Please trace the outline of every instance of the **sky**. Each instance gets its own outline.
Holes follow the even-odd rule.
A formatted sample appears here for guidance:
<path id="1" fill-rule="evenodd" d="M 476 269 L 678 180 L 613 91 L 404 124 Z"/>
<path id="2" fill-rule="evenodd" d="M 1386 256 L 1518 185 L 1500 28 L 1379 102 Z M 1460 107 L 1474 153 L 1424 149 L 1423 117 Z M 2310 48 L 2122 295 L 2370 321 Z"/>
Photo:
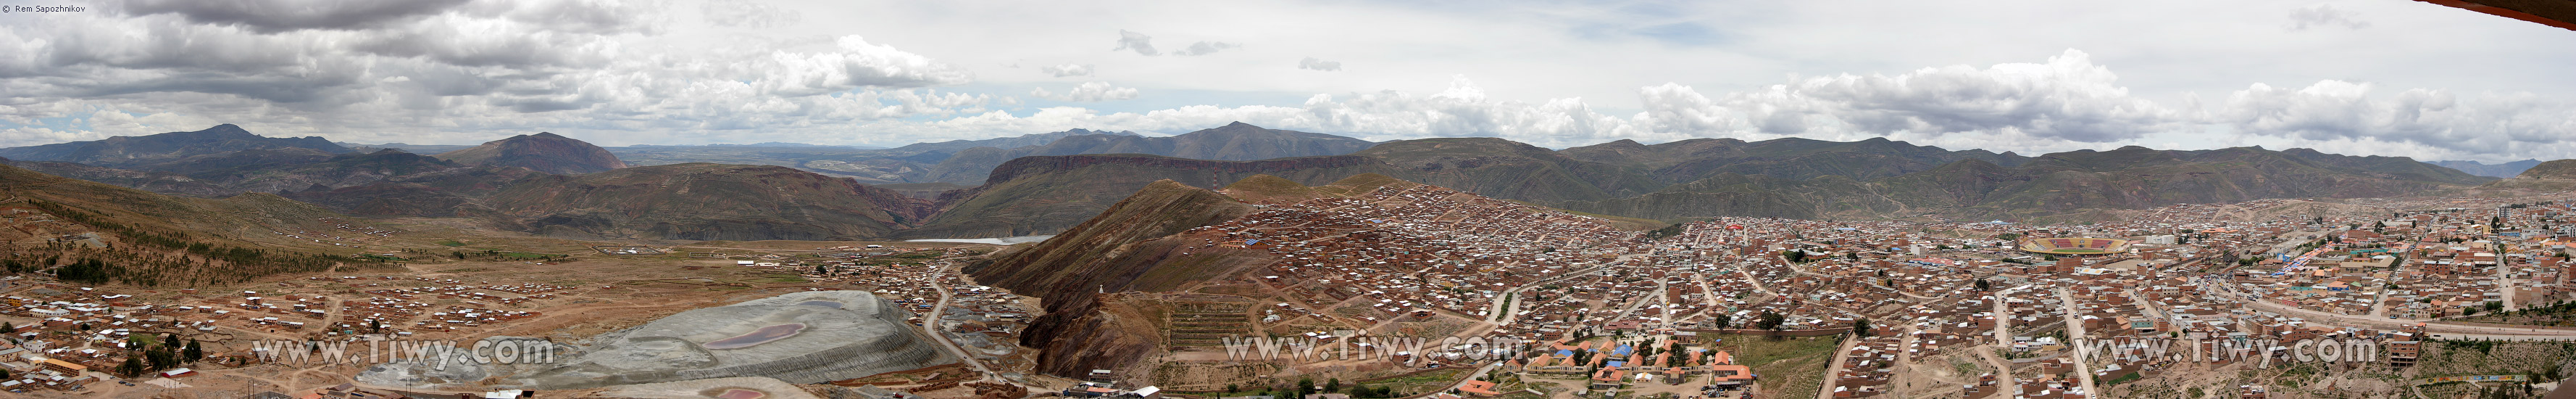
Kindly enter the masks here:
<path id="1" fill-rule="evenodd" d="M 351 143 L 470 144 L 544 130 L 604 145 L 790 142 L 881 146 L 1086 129 L 1174 135 L 1233 122 L 1378 140 L 1494 136 L 1554 148 L 1630 139 L 1650 144 L 1693 138 L 1856 140 L 1881 137 L 1949 148 L 2039 153 L 2136 145 L 2166 149 L 2303 147 L 2344 154 L 2487 161 L 2576 158 L 2576 42 L 2572 31 L 2408 0 L 2075 2 L 2031 0 L 1915 1 L 1267 1 L 1177 2 L 616 0 L 0 0 L 12 12 L 0 13 L 0 146 L 19 146 L 202 129 L 228 122 L 267 136 L 318 136 Z"/>

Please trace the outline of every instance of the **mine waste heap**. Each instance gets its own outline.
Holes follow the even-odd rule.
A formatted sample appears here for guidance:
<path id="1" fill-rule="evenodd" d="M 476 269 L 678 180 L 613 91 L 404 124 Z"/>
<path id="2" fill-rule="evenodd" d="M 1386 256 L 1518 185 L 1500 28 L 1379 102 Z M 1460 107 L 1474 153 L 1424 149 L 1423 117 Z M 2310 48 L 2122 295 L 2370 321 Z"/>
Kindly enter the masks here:
<path id="1" fill-rule="evenodd" d="M 809 291 L 759 299 L 726 306 L 690 310 L 630 328 L 602 334 L 570 346 L 549 364 L 477 364 L 462 353 L 442 359 L 408 359 L 375 365 L 356 376 L 359 381 L 383 386 L 431 389 L 516 389 L 559 390 L 735 377 L 766 377 L 797 384 L 819 383 L 951 363 L 957 360 L 905 322 L 911 313 L 864 291 Z M 494 336 L 486 340 L 526 339 Z"/>

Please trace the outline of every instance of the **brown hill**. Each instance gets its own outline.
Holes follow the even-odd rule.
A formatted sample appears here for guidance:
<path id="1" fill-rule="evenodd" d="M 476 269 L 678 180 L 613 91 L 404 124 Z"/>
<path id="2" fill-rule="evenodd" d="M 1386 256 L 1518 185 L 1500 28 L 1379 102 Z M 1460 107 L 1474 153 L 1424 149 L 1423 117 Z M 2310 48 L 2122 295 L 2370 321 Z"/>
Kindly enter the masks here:
<path id="1" fill-rule="evenodd" d="M 2519 174 L 2514 178 L 2525 179 L 2554 179 L 2567 180 L 2576 179 L 2576 159 L 2563 159 L 2539 163 Z"/>
<path id="2" fill-rule="evenodd" d="M 1242 161 L 1300 157 L 1343 155 L 1369 148 L 1375 143 L 1352 138 L 1325 134 L 1269 129 L 1239 122 L 1169 137 L 1147 137 L 1117 134 L 1092 134 L 1064 136 L 1046 145 L 1006 149 L 990 147 L 963 149 L 931 168 L 926 178 L 930 181 L 941 181 L 965 184 L 980 184 L 998 166 L 1020 157 L 1097 154 L 1143 154 L 1192 159 Z"/>
<path id="3" fill-rule="evenodd" d="M 524 135 L 488 142 L 475 147 L 437 154 L 437 158 L 467 165 L 490 166 L 516 166 L 553 174 L 580 174 L 603 172 L 629 166 L 605 149 L 582 141 L 550 133 L 542 132 L 534 135 Z"/>
<path id="4" fill-rule="evenodd" d="M 64 264 L 80 260 L 100 260 L 106 268 L 98 280 L 144 285 L 198 286 L 235 283 L 267 274 L 326 270 L 336 266 L 363 267 L 374 263 L 325 254 L 334 248 L 307 245 L 280 245 L 298 240 L 265 240 L 280 231 L 327 230 L 322 219 L 344 217 L 318 207 L 268 194 L 246 194 L 218 199 L 176 197 L 52 175 L 15 167 L 0 165 L 0 208 L 17 215 L 44 215 L 12 218 L 13 229 L 0 229 L 0 245 L 12 249 L 0 252 L 0 258 L 12 263 L 51 267 L 38 259 L 55 259 Z M 70 246 L 20 246 L 24 242 L 68 237 L 96 236 L 102 247 Z"/>
<path id="5" fill-rule="evenodd" d="M 1760 175 L 1789 180 L 1804 180 L 1830 175 L 1866 180 L 1929 170 L 1956 161 L 1972 159 L 2009 166 L 2018 165 L 2030 158 L 2010 153 L 1998 154 L 1982 150 L 1953 151 L 1931 146 L 1916 146 L 1902 141 L 1874 138 L 1851 142 L 1837 142 L 1798 138 L 1782 138 L 1755 142 L 1732 139 L 1695 139 L 1648 145 L 1626 140 L 1590 146 L 1569 148 L 1558 152 L 1570 158 L 1634 168 L 1662 182 L 1679 183 L 1725 174 Z"/>
<path id="6" fill-rule="evenodd" d="M 1181 234 L 1192 228 L 1214 224 L 1252 213 L 1253 207 L 1212 191 L 1159 179 L 1094 217 L 1040 244 L 1003 254 L 969 269 L 980 280 L 1041 299 L 1047 310 L 1022 336 L 1022 345 L 1042 349 L 1038 369 L 1050 374 L 1075 375 L 1084 370 L 1134 364 L 1159 349 L 1159 338 L 1150 327 L 1114 315 L 1134 312 L 1126 303 L 1113 303 L 1105 309 L 1096 293 L 1137 289 L 1141 278 L 1150 274 L 1165 282 L 1204 278 L 1212 271 L 1261 262 L 1263 254 L 1204 251 L 1186 253 L 1180 249 L 1193 241 Z"/>
<path id="7" fill-rule="evenodd" d="M 486 199 L 484 205 L 506 217 L 504 225 L 551 236 L 699 240 L 848 240 L 887 237 L 927 215 L 928 203 L 889 190 L 861 185 L 849 179 L 829 177 L 779 166 L 680 164 L 630 168 L 578 176 L 544 175 L 511 183 Z"/>
<path id="8" fill-rule="evenodd" d="M 1267 304 L 1279 299 L 1258 281 L 1259 271 L 1281 259 L 1261 243 L 1236 235 L 1264 221 L 1310 217 L 1322 229 L 1315 241 L 1359 238 L 1436 246 L 1433 239 L 1492 240 L 1528 231 L 1463 221 L 1437 222 L 1433 216 L 1414 219 L 1425 223 L 1374 224 L 1360 221 L 1383 212 L 1405 212 L 1383 209 L 1321 215 L 1313 208 L 1293 208 L 1293 199 L 1322 200 L 1357 197 L 1386 190 L 1428 189 L 1440 192 L 1426 197 L 1376 197 L 1369 206 L 1411 206 L 1391 198 L 1441 198 L 1438 208 L 1460 203 L 1509 215 L 1547 215 L 1544 223 L 1569 229 L 1614 228 L 1616 223 L 1452 191 L 1365 172 L 1322 186 L 1307 186 L 1276 176 L 1253 175 L 1214 192 L 1168 180 L 1154 181 L 1097 216 L 1043 242 L 1000 253 L 968 268 L 978 280 L 1041 298 L 1048 312 L 1029 326 L 1022 344 L 1041 349 L 1037 371 L 1058 375 L 1080 375 L 1097 368 L 1132 374 L 1151 372 L 1168 347 L 1196 345 L 1166 334 L 1165 315 L 1183 306 L 1176 302 L 1207 301 Z M 1619 240 L 1615 238 L 1581 238 L 1577 235 L 1550 238 L 1571 249 Z M 1337 208 L 1351 206 L 1344 202 L 1302 202 L 1306 206 Z"/>
<path id="9" fill-rule="evenodd" d="M 1092 218 L 1151 183 L 1165 179 L 1197 187 L 1213 187 L 1264 173 L 1292 181 L 1323 182 L 1353 174 L 1387 170 L 1384 165 L 1367 157 L 1347 156 L 1304 157 L 1256 161 L 1223 161 L 1184 159 L 1136 154 L 1110 154 L 1106 155 L 1038 156 L 1018 158 L 994 170 L 989 184 L 944 195 L 939 202 L 940 212 L 925 222 L 921 228 L 904 232 L 903 237 L 926 238 L 957 237 L 993 237 L 1053 234 Z"/>

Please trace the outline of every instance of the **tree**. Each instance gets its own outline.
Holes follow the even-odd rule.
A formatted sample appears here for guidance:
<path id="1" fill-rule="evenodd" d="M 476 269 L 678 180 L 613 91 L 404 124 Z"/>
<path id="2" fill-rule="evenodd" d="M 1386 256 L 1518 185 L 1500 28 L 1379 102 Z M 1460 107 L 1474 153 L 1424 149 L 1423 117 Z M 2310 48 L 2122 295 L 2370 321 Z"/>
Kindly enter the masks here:
<path id="1" fill-rule="evenodd" d="M 190 339 L 181 352 L 182 359 L 187 362 L 194 362 L 204 359 L 204 352 L 199 342 L 194 339 Z"/>
<path id="2" fill-rule="evenodd" d="M 1871 328 L 1870 321 L 1866 318 L 1859 318 L 1854 320 L 1852 327 L 1852 333 L 1859 337 L 1868 337 L 1873 336 Z"/>
<path id="3" fill-rule="evenodd" d="M 164 370 L 176 366 L 179 362 L 179 356 L 171 351 L 166 347 L 155 347 L 145 351 L 145 357 L 148 361 L 151 370 Z"/>
<path id="4" fill-rule="evenodd" d="M 139 359 L 130 357 L 116 368 L 119 373 L 129 377 L 134 377 L 139 376 L 143 371 L 143 365 Z"/>
<path id="5" fill-rule="evenodd" d="M 1785 316 L 1770 311 L 1766 311 L 1758 316 L 1755 327 L 1766 330 L 1777 330 L 1781 328 L 1785 321 Z"/>
<path id="6" fill-rule="evenodd" d="M 1301 398 L 1314 393 L 1315 385 L 1311 378 L 1309 377 L 1300 379 L 1297 386 L 1297 397 Z"/>
<path id="7" fill-rule="evenodd" d="M 1731 316 L 1727 314 L 1716 314 L 1711 317 L 1711 322 L 1715 328 L 1723 329 L 1729 327 L 1731 324 Z"/>
<path id="8" fill-rule="evenodd" d="M 1979 291 L 1986 291 L 1991 289 L 1991 284 L 1988 280 L 1982 279 L 1976 279 L 1973 284 L 1975 289 Z"/>
<path id="9" fill-rule="evenodd" d="M 1330 378 L 1324 388 L 1323 392 L 1332 393 L 1341 392 L 1342 390 L 1341 384 L 1338 380 L 1338 378 Z"/>

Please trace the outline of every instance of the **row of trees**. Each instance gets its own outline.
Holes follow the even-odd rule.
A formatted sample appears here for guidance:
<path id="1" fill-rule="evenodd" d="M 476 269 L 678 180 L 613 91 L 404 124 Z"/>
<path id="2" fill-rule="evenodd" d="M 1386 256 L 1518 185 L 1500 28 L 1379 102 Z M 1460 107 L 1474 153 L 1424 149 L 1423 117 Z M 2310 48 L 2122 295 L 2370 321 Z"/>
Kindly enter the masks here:
<path id="1" fill-rule="evenodd" d="M 130 356 L 115 369 L 116 373 L 129 377 L 138 377 L 145 373 L 171 369 L 183 364 L 198 361 L 204 359 L 204 352 L 200 343 L 192 338 L 179 345 L 175 336 L 167 335 L 157 337 L 147 334 L 128 337 L 128 343 L 139 349 L 140 356 Z"/>

